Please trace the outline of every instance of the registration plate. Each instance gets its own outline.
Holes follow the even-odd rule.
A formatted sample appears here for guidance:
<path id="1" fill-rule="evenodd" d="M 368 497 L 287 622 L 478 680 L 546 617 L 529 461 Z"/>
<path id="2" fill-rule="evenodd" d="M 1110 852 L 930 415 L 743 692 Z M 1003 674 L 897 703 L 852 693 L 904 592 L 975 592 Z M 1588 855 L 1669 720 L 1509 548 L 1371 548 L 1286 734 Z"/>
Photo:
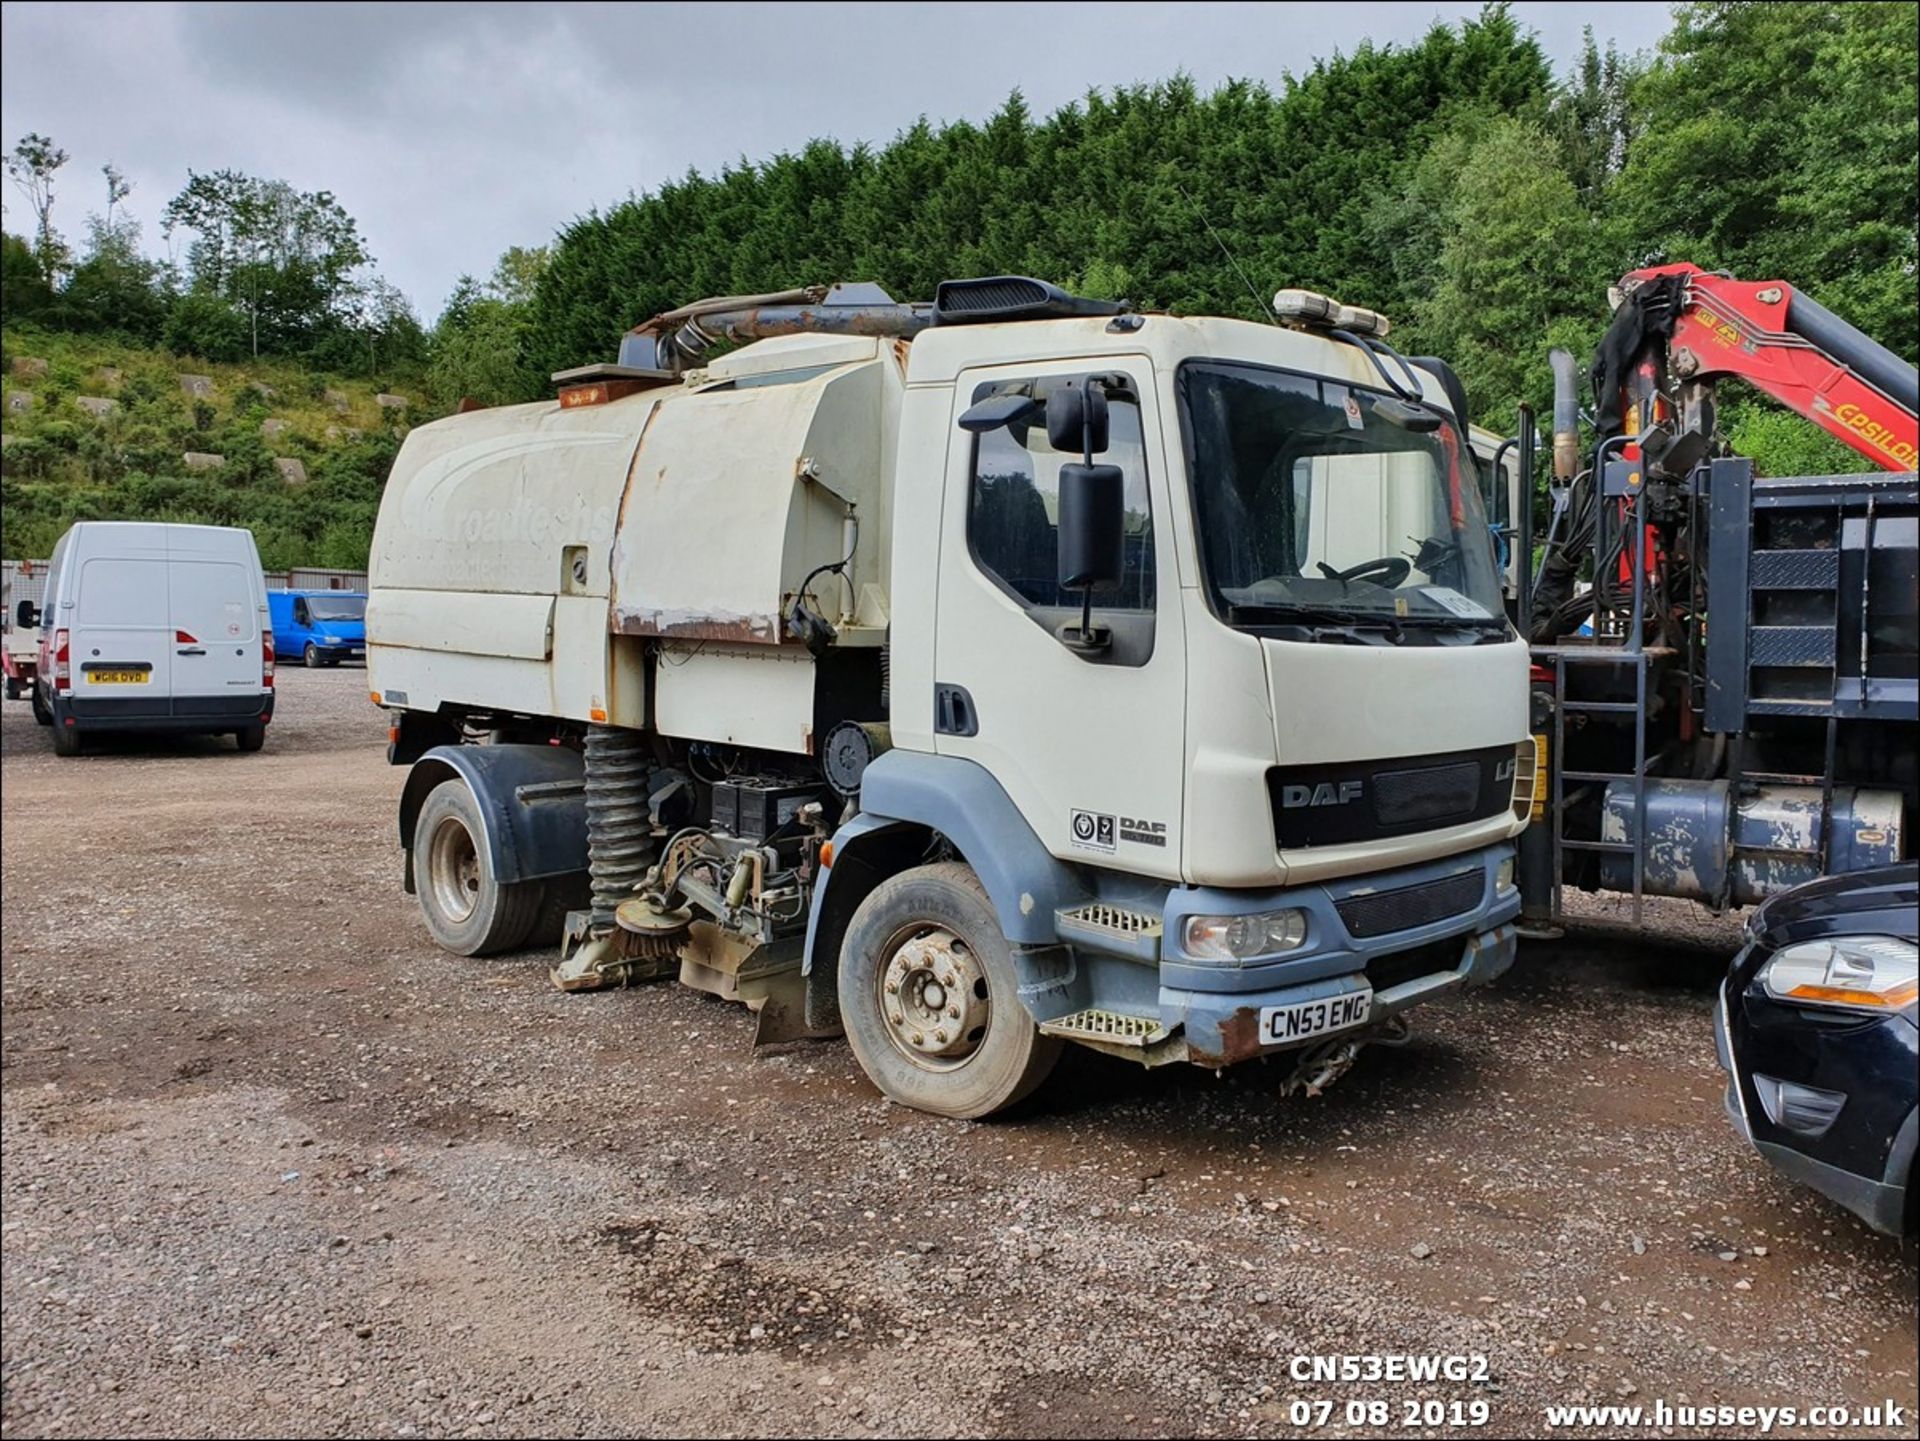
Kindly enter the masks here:
<path id="1" fill-rule="evenodd" d="M 106 669 L 88 670 L 85 675 L 89 681 L 96 684 L 146 684 L 150 678 L 150 672 L 145 670 L 126 668 L 120 669 Z"/>
<path id="2" fill-rule="evenodd" d="M 1363 1024 L 1369 1019 L 1374 992 L 1369 988 L 1291 1005 L 1262 1008 L 1259 1018 L 1259 1033 L 1262 1044 L 1286 1044 Z"/>

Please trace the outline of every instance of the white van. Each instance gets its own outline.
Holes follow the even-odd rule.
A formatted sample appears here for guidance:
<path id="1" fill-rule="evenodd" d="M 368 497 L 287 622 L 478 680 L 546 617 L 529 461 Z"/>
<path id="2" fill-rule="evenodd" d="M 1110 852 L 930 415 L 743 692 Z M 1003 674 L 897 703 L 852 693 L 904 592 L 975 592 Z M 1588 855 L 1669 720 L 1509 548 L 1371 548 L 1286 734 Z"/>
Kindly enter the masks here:
<path id="1" fill-rule="evenodd" d="M 87 734 L 106 731 L 234 734 L 242 751 L 259 751 L 274 707 L 274 657 L 263 573 L 253 535 L 245 529 L 162 523 L 85 522 L 74 525 L 56 544 L 49 567 L 45 602 L 39 616 L 41 647 L 33 697 L 35 717 L 53 728 L 56 753 L 77 755 Z"/>

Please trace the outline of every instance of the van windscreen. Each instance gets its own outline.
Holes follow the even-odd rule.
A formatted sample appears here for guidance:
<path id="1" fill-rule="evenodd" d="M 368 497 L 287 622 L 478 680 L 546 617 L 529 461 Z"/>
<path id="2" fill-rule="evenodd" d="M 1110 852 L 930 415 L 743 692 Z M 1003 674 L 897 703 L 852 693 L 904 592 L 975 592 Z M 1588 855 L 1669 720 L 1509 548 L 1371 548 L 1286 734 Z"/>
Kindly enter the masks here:
<path id="1" fill-rule="evenodd" d="M 313 595 L 306 598 L 308 607 L 314 620 L 321 621 L 347 621 L 364 619 L 367 601 L 364 595 Z"/>

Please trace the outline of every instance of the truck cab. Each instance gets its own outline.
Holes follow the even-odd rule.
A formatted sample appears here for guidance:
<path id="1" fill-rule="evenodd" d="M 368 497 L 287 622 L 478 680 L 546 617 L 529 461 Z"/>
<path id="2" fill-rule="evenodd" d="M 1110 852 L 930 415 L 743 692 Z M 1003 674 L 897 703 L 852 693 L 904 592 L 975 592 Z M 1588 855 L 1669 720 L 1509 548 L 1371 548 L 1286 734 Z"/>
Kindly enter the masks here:
<path id="1" fill-rule="evenodd" d="M 1355 335 L 1370 314 L 1335 307 L 1343 329 L 1128 313 L 1020 280 L 944 285 L 931 320 L 872 335 L 822 304 L 794 334 L 756 310 L 773 335 L 706 364 L 670 369 L 683 318 L 661 317 L 653 360 L 567 377 L 556 403 L 453 418 L 412 432 L 389 486 L 374 544 L 369 622 L 371 682 L 397 717 L 393 758 L 416 765 L 401 808 L 410 879 L 442 941 L 518 944 L 537 898 L 500 888 L 585 882 L 593 898 L 570 919 L 555 980 L 571 988 L 663 969 L 759 1009 L 762 1035 L 844 1030 L 868 1075 L 893 1099 L 948 1115 L 987 1115 L 1031 1091 L 1066 1042 L 1154 1064 L 1288 1056 L 1287 1084 L 1318 1090 L 1423 998 L 1498 975 L 1514 954 L 1512 841 L 1533 802 L 1525 646 L 1511 628 L 1473 453 L 1439 372 Z M 548 772 L 579 747 L 580 834 L 546 848 L 559 809 L 494 803 L 518 782 L 449 740 L 478 716 Z M 445 828 L 463 826 L 482 881 L 469 911 L 433 871 Z M 1028 302 L 984 313 L 990 283 Z M 518 519 L 512 502 L 537 487 L 540 508 Z M 499 927 L 486 936 L 458 924 L 480 912 Z M 734 337 L 711 310 L 691 323 Z"/>

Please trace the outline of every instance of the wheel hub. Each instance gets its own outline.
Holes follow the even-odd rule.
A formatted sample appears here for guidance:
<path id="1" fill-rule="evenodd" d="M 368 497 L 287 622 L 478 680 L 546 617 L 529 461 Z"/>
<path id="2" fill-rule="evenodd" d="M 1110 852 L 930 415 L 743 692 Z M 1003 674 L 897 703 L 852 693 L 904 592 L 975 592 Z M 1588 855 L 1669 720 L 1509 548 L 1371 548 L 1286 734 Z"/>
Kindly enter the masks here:
<path id="1" fill-rule="evenodd" d="M 912 933 L 897 946 L 881 978 L 881 1011 L 893 1039 L 910 1057 L 957 1063 L 972 1055 L 984 1037 L 990 1009 L 984 970 L 966 942 L 944 927 L 932 927 Z"/>
<path id="2" fill-rule="evenodd" d="M 447 817 L 432 835 L 428 859 L 429 883 L 443 913 L 457 923 L 471 914 L 478 902 L 482 879 L 481 862 L 471 836 L 457 820 Z"/>

